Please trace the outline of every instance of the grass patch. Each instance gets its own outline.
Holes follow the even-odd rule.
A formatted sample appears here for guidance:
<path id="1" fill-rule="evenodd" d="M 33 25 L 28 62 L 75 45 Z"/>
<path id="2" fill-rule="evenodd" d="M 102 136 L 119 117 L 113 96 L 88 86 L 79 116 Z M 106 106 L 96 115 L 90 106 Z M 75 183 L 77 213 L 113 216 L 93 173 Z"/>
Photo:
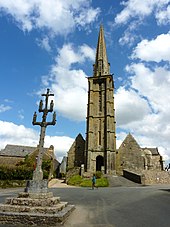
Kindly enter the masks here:
<path id="1" fill-rule="evenodd" d="M 91 179 L 83 178 L 79 175 L 74 175 L 76 176 L 72 176 L 68 181 L 68 185 L 78 186 L 85 187 L 92 187 L 92 183 Z M 109 186 L 109 182 L 108 182 L 107 178 L 102 177 L 96 180 L 96 186 L 99 187 L 107 187 Z"/>
<path id="2" fill-rule="evenodd" d="M 82 177 L 79 175 L 75 175 L 71 177 L 68 181 L 68 185 L 79 186 L 80 185 L 82 181 Z"/>

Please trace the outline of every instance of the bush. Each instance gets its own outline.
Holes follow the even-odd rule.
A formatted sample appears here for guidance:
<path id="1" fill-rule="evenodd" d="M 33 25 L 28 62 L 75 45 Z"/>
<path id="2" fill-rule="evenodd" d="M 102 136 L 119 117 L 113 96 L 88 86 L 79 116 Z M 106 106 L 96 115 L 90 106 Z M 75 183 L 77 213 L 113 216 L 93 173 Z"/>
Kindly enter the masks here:
<path id="1" fill-rule="evenodd" d="M 80 184 L 81 187 L 92 187 L 92 181 L 93 180 L 89 179 L 86 178 L 85 180 L 84 178 Z"/>
<path id="2" fill-rule="evenodd" d="M 32 179 L 33 172 L 33 168 L 24 168 L 24 166 L 20 166 L 13 168 L 9 168 L 5 166 L 0 166 L 0 180 L 28 180 Z"/>
<path id="3" fill-rule="evenodd" d="M 96 177 L 96 179 L 98 179 L 102 177 L 102 172 L 100 171 L 96 171 L 96 175 L 95 173 Z"/>
<path id="4" fill-rule="evenodd" d="M 11 187 L 9 188 L 18 187 L 25 187 L 26 185 L 26 181 L 24 180 L 0 180 L 0 188 L 7 188 Z"/>
<path id="5" fill-rule="evenodd" d="M 96 186 L 101 187 L 108 187 L 109 186 L 109 182 L 108 182 L 107 178 L 101 177 L 103 178 L 97 179 L 96 184 Z"/>
<path id="6" fill-rule="evenodd" d="M 79 186 L 80 185 L 82 181 L 82 177 L 79 175 L 75 175 L 71 177 L 70 178 L 67 183 L 70 185 L 72 185 Z"/>

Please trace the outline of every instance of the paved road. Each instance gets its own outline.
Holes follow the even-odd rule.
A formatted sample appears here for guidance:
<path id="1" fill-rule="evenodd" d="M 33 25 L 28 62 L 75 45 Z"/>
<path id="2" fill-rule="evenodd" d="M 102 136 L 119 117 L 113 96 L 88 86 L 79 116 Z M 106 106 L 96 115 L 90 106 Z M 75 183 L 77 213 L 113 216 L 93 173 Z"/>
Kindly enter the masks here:
<path id="1" fill-rule="evenodd" d="M 170 226 L 170 185 L 168 186 L 129 187 L 124 187 L 102 188 L 97 189 L 93 190 L 90 188 L 51 188 L 55 196 L 60 196 L 62 201 L 66 201 L 76 206 L 76 208 L 66 221 L 64 227 L 74 226 L 77 227 L 144 227 L 165 227 Z M 0 202 L 4 201 L 5 197 L 10 196 L 17 195 L 17 190 L 0 190 Z"/>

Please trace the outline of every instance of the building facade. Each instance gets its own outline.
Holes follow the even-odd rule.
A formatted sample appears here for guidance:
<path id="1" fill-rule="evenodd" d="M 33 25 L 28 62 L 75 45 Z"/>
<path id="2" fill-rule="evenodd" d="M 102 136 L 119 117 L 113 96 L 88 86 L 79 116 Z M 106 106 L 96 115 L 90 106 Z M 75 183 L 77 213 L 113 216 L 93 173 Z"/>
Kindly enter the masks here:
<path id="1" fill-rule="evenodd" d="M 162 157 L 159 153 L 157 148 L 152 148 L 144 147 L 146 148 L 141 148 L 133 136 L 129 133 L 124 140 L 117 151 L 116 158 L 116 170 L 117 174 L 121 175 L 123 174 L 123 170 L 126 170 L 141 174 L 144 170 L 161 171 L 163 170 L 163 161 Z"/>
<path id="2" fill-rule="evenodd" d="M 129 133 L 120 146 L 116 151 L 116 127 L 114 103 L 114 81 L 112 76 L 110 73 L 110 65 L 108 62 L 103 28 L 101 25 L 98 39 L 95 63 L 93 66 L 93 76 L 88 78 L 88 102 L 87 111 L 86 134 L 86 141 L 79 135 L 72 145 L 68 153 L 68 164 L 67 162 L 68 169 L 72 169 L 75 167 L 82 167 L 83 163 L 85 172 L 92 174 L 97 171 L 101 171 L 107 174 L 115 174 L 122 175 L 124 170 L 139 174 L 150 171 L 153 175 L 163 170 L 163 161 L 162 157 L 159 153 L 157 148 L 141 148 L 132 135 Z M 85 145 L 85 151 L 84 148 L 84 143 Z"/>
<path id="3" fill-rule="evenodd" d="M 81 167 L 82 164 L 84 164 L 84 157 L 85 145 L 85 141 L 81 134 L 78 134 L 78 135 L 72 145 L 67 153 L 67 166 L 68 170 L 73 168 L 76 167 Z"/>
<path id="4" fill-rule="evenodd" d="M 110 65 L 108 62 L 105 43 L 103 27 L 101 25 L 100 29 L 97 46 L 95 63 L 93 66 L 93 76 L 88 78 L 88 97 L 87 118 L 86 135 L 85 158 L 85 171 L 90 172 L 102 171 L 106 173 L 110 173 L 115 172 L 116 168 L 116 156 L 116 142 L 115 123 L 114 96 L 114 83 L 112 75 L 110 73 Z"/>

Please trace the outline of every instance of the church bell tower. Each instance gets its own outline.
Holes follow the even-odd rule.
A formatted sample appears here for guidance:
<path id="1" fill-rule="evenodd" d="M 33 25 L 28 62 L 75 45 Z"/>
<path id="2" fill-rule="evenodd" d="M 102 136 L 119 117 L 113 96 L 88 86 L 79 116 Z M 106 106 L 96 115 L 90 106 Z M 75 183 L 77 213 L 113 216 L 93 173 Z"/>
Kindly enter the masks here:
<path id="1" fill-rule="evenodd" d="M 104 171 L 104 173 L 111 174 L 115 172 L 116 166 L 116 139 L 115 124 L 114 95 L 114 82 L 111 74 L 110 73 L 110 65 L 108 62 L 105 43 L 103 26 L 100 26 L 100 32 L 99 32 L 95 63 L 93 66 L 93 76 L 88 78 L 88 99 L 87 116 L 86 137 L 85 160 L 85 167 L 87 172 L 93 173 L 97 171 Z"/>

